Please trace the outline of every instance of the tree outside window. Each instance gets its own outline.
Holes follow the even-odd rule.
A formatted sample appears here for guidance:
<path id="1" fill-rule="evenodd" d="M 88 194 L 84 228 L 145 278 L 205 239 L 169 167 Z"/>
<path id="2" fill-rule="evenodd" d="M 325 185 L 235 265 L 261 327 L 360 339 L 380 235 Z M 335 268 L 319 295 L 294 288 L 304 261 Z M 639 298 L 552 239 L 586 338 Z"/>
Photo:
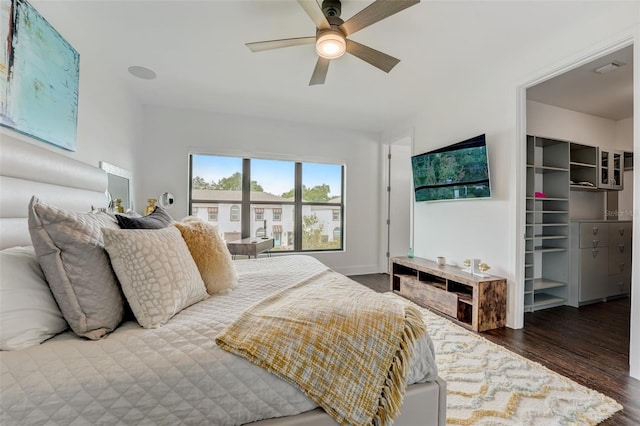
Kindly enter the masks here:
<path id="1" fill-rule="evenodd" d="M 284 160 L 270 160 L 193 154 L 190 158 L 190 171 L 191 181 L 190 202 L 191 212 L 217 204 L 217 212 L 208 211 L 209 220 L 217 219 L 216 224 L 221 232 L 234 238 L 271 236 L 279 242 L 273 250 L 288 251 L 306 251 L 339 250 L 343 248 L 342 233 L 334 230 L 344 228 L 343 216 L 344 166 L 333 164 L 309 163 Z"/>

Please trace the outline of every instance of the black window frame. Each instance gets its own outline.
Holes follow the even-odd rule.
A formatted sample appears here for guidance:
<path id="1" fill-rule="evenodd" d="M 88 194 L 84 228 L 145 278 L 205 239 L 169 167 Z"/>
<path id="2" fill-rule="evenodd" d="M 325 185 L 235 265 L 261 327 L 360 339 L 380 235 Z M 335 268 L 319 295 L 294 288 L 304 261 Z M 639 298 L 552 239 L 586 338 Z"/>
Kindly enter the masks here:
<path id="1" fill-rule="evenodd" d="M 293 205 L 294 227 L 293 231 L 294 249 L 281 251 L 285 253 L 308 252 L 328 252 L 345 250 L 344 230 L 345 204 L 344 200 L 345 188 L 345 168 L 344 164 L 326 163 L 321 164 L 340 165 L 341 172 L 340 202 L 311 202 L 302 200 L 303 191 L 302 176 L 303 165 L 308 162 L 284 159 L 283 161 L 290 161 L 294 163 L 294 201 L 290 202 L 280 201 L 278 205 Z M 341 231 L 339 248 L 320 248 L 302 249 L 303 224 L 302 215 L 304 206 L 319 206 L 340 210 L 339 226 Z M 251 158 L 242 157 L 242 203 L 232 203 L 230 210 L 230 221 L 236 222 L 231 219 L 231 208 L 239 204 L 240 209 L 241 235 L 243 239 L 251 236 L 251 225 L 252 219 L 251 206 L 265 205 L 273 205 L 273 201 L 261 201 L 251 200 Z M 189 182 L 188 200 L 189 214 L 191 214 L 193 203 L 216 203 L 231 204 L 227 201 L 221 200 L 201 200 L 193 199 L 192 193 L 193 171 L 193 155 L 209 155 L 219 157 L 225 157 L 224 155 L 212 154 L 190 153 L 189 158 Z M 235 159 L 241 157 L 227 156 Z M 262 160 L 262 158 L 252 158 L 256 160 Z"/>

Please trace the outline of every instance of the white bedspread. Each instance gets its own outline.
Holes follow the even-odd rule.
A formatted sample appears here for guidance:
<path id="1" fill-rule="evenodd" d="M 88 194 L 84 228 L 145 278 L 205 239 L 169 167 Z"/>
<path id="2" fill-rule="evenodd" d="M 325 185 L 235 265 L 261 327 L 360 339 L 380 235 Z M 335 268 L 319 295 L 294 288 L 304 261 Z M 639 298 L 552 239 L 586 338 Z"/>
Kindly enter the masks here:
<path id="1" fill-rule="evenodd" d="M 40 345 L 17 351 L 0 353 L 0 425 L 20 424 L 111 425 L 119 424 L 160 425 L 192 424 L 197 425 L 237 425 L 266 418 L 292 415 L 313 409 L 317 406 L 296 388 L 243 359 L 219 349 L 214 340 L 217 334 L 245 309 L 270 294 L 326 270 L 326 266 L 308 256 L 286 256 L 266 259 L 236 261 L 240 279 L 239 287 L 228 294 L 210 298 L 184 310 L 159 329 L 144 329 L 134 322 L 125 323 L 104 340 L 90 342 L 66 332 Z M 435 379 L 437 374 L 431 340 L 426 335 L 417 346 L 408 383 L 426 382 Z"/>

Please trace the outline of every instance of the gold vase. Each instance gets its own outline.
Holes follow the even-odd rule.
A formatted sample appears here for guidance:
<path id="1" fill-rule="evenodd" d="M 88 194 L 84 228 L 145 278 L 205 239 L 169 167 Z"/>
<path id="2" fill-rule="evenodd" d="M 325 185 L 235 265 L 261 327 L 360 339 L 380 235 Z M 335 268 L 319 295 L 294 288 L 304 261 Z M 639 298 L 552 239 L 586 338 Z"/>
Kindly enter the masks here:
<path id="1" fill-rule="evenodd" d="M 112 201 L 114 201 L 114 211 L 118 213 L 124 213 L 124 207 L 121 205 L 122 201 L 119 197 Z"/>
<path id="2" fill-rule="evenodd" d="M 147 199 L 148 204 L 145 209 L 145 215 L 147 215 L 151 214 L 155 210 L 157 199 L 152 199 Z"/>

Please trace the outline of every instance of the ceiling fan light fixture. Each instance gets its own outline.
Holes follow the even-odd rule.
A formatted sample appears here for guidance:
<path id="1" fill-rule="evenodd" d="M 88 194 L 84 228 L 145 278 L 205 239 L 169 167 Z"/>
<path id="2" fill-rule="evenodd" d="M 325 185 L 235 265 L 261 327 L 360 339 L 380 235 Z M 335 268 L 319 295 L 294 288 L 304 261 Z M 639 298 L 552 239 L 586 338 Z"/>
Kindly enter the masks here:
<path id="1" fill-rule="evenodd" d="M 335 59 L 340 57 L 346 52 L 346 44 L 345 37 L 337 31 L 333 30 L 329 30 L 321 33 L 317 38 L 316 43 L 316 51 L 319 56 L 328 59 Z"/>

